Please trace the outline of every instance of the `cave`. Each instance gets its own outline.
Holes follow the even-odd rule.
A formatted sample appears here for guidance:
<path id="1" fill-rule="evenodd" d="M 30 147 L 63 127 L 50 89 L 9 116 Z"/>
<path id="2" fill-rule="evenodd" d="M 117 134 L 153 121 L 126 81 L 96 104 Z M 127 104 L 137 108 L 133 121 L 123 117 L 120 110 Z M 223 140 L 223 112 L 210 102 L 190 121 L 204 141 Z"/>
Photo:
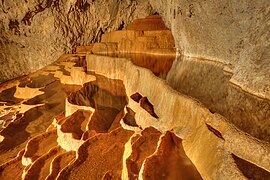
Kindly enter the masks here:
<path id="1" fill-rule="evenodd" d="M 162 179 L 167 180 L 190 179 L 270 179 L 270 6 L 270 2 L 261 0 L 256 1 L 210 0 L 200 1 L 172 0 L 168 1 L 152 0 L 114 0 L 110 1 L 94 0 L 51 0 L 13 1 L 1 0 L 0 5 L 0 131 L 0 179 L 6 180 L 103 179 Z"/>

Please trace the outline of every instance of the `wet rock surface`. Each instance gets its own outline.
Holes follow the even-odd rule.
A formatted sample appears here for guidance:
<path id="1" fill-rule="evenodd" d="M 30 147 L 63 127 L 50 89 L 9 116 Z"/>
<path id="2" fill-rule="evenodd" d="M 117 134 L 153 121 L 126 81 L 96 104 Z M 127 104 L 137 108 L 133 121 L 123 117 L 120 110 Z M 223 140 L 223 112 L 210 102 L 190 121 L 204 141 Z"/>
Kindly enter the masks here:
<path id="1" fill-rule="evenodd" d="M 145 159 L 154 153 L 158 144 L 159 139 L 161 135 L 161 133 L 155 129 L 151 127 L 143 130 L 140 135 L 136 136 L 132 139 L 132 152 L 126 161 L 128 171 L 128 175 L 129 179 L 136 179 L 139 177 L 139 173 L 141 169 Z"/>
<path id="2" fill-rule="evenodd" d="M 77 54 L 65 54 L 59 60 L 37 72 L 10 82 L 0 86 L 0 100 L 1 120 L 5 122 L 0 133 L 0 150 L 1 155 L 0 178 L 5 179 L 147 179 L 241 179 L 249 178 L 268 179 L 270 168 L 270 147 L 268 142 L 257 139 L 247 134 L 245 130 L 238 129 L 235 122 L 216 113 L 224 108 L 222 103 L 225 98 L 228 104 L 235 102 L 225 97 L 229 93 L 227 80 L 230 75 L 222 66 L 210 66 L 199 64 L 200 71 L 192 76 L 185 72 L 185 67 L 174 77 L 172 71 L 177 66 L 178 60 L 173 63 L 171 71 L 166 65 L 159 65 L 158 74 L 149 66 L 139 65 L 131 58 L 130 53 L 118 55 L 102 56 L 94 54 L 94 44 L 87 47 L 77 47 Z M 166 54 L 175 57 L 175 51 L 165 51 L 160 47 L 170 45 L 170 40 L 160 44 L 161 31 L 167 30 L 159 17 L 151 16 L 145 20 L 141 19 L 128 27 L 131 33 L 117 31 L 115 37 L 111 33 L 104 36 L 107 41 L 125 40 L 143 32 L 148 38 L 141 38 L 148 48 L 144 54 Z M 214 82 L 225 90 L 214 92 L 217 87 L 211 86 L 202 86 L 207 83 L 198 84 L 199 92 L 193 89 L 201 77 L 210 82 L 213 75 L 218 78 Z M 255 130 L 262 138 L 268 134 Z M 161 61 L 170 61 L 164 56 L 160 55 Z M 111 49 L 100 49 L 108 55 Z M 243 95 L 243 91 L 238 91 L 237 97 Z M 190 81 L 184 79 L 185 75 L 189 75 Z M 239 115 L 235 112 L 234 116 L 242 120 Z M 200 100 L 203 104 L 194 99 L 194 97 Z M 206 97 L 212 95 L 211 100 Z M 140 60 L 144 65 L 144 59 Z M 266 116 L 262 110 L 262 116 Z M 136 47 L 136 43 L 131 46 Z"/>
<path id="3" fill-rule="evenodd" d="M 147 158 L 144 164 L 144 170 L 141 176 L 146 179 L 202 179 L 200 175 L 192 163 L 185 154 L 183 148 L 181 144 L 181 139 L 177 138 L 173 133 L 167 132 L 162 138 L 158 148 L 156 152 L 151 157 Z"/>
<path id="4" fill-rule="evenodd" d="M 158 12 L 164 20 L 166 25 L 171 29 L 175 42 L 176 47 L 183 56 L 198 59 L 204 59 L 232 66 L 233 75 L 231 81 L 238 86 L 248 92 L 264 98 L 270 99 L 270 90 L 269 83 L 270 81 L 269 68 L 270 53 L 269 55 L 270 35 L 269 27 L 266 24 L 270 22 L 269 13 L 270 1 L 241 1 L 241 3 L 234 1 L 216 1 L 212 0 L 200 1 L 189 1 L 175 0 L 164 2 L 160 0 L 148 0 L 154 9 Z"/>
<path id="5" fill-rule="evenodd" d="M 245 176 L 249 179 L 266 179 L 270 178 L 270 172 L 267 171 L 249 162 L 234 155 L 233 156 L 235 163 L 236 161 L 237 166 Z"/>
<path id="6" fill-rule="evenodd" d="M 15 178 L 16 179 L 29 179 L 33 178 L 38 179 L 70 179 L 87 178 L 100 179 L 105 178 L 121 179 L 124 165 L 128 170 L 130 179 L 138 177 L 143 163 L 147 157 L 152 155 L 156 149 L 161 132 L 153 128 L 148 128 L 141 131 L 137 139 L 132 138 L 138 131 L 127 130 L 122 127 L 138 128 L 134 112 L 127 105 L 127 97 L 124 86 L 122 81 L 107 78 L 97 74 L 93 74 L 96 78 L 91 82 L 86 83 L 79 87 L 63 89 L 69 86 L 59 83 L 63 81 L 54 75 L 63 70 L 71 71 L 71 64 L 78 67 L 83 68 L 84 63 L 67 63 L 69 62 L 79 61 L 80 58 L 73 58 L 74 55 L 67 55 L 54 64 L 44 70 L 29 76 L 20 86 L 22 88 L 26 87 L 29 92 L 38 88 L 41 93 L 36 93 L 36 97 L 28 97 L 27 95 L 18 102 L 34 106 L 29 110 L 23 113 L 23 117 L 31 117 L 31 119 L 22 119 L 21 122 L 15 120 L 0 132 L 4 139 L 1 144 L 3 163 L 9 157 L 14 157 L 19 149 L 25 147 L 25 151 L 19 152 L 17 157 L 6 163 L 1 166 L 1 177 L 5 179 Z M 29 125 L 39 119 L 39 116 L 34 116 L 37 110 L 35 106 L 40 104 L 43 106 L 58 98 L 64 104 L 65 98 L 69 105 L 62 106 L 62 111 L 74 108 L 76 108 L 69 112 L 74 112 L 66 117 L 64 113 L 60 113 L 54 118 L 48 118 L 46 124 L 42 124 L 45 130 L 40 125 L 36 125 L 40 130 L 34 129 L 31 131 L 26 131 Z M 126 145 L 131 138 L 133 139 L 132 144 L 132 152 L 129 157 L 125 157 Z M 19 126 L 22 132 L 21 134 L 16 133 L 8 137 L 7 131 L 11 132 L 18 131 Z M 56 97 L 52 92 L 56 92 L 60 90 L 64 95 Z M 6 174 L 7 171 L 16 173 L 12 177 Z M 12 150 L 12 154 L 6 152 L 4 149 Z M 55 68 L 63 65 L 63 61 L 66 68 Z M 44 109 L 45 113 L 51 109 Z M 40 135 L 33 137 L 36 133 Z M 11 97 L 15 95 L 12 92 Z M 39 131 L 44 133 L 39 134 Z"/>
<path id="7" fill-rule="evenodd" d="M 135 18 L 141 18 L 153 13 L 150 4 L 146 1 L 123 1 L 117 0 L 105 2 L 101 0 L 96 1 L 86 0 L 65 1 L 51 0 L 34 0 L 32 1 L 1 1 L 0 4 L 0 29 L 1 33 L 0 40 L 0 62 L 1 66 L 0 75 L 0 82 L 2 82 L 40 69 L 56 60 L 64 53 L 72 53 L 77 45 L 86 45 L 92 42 L 100 41 L 101 35 L 112 30 L 122 29 Z"/>
<path id="8" fill-rule="evenodd" d="M 270 131 L 269 133 L 270 125 L 270 100 L 256 96 L 245 91 L 231 82 L 232 73 L 227 71 L 228 67 L 220 63 L 217 63 L 205 60 L 199 60 L 195 58 L 178 57 L 173 66 L 166 79 L 167 83 L 176 90 L 182 93 L 197 99 L 208 107 L 211 112 L 221 114 L 240 129 L 264 141 L 270 141 Z"/>

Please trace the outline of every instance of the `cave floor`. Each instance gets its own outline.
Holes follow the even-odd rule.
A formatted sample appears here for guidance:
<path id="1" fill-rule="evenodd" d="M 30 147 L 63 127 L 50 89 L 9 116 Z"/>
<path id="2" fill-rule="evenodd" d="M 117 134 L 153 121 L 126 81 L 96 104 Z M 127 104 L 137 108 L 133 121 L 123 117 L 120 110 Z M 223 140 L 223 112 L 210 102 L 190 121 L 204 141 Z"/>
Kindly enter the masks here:
<path id="1" fill-rule="evenodd" d="M 0 84 L 0 179 L 147 179 L 270 179 L 270 147 L 269 142 L 263 140 L 268 138 L 268 121 L 263 121 L 266 125 L 251 129 L 257 122 L 260 126 L 262 121 L 268 118 L 269 102 L 244 94 L 241 89 L 224 88 L 228 85 L 231 74 L 223 65 L 182 57 L 176 57 L 176 51 L 173 37 L 171 32 L 165 25 L 160 16 L 156 15 L 142 19 L 136 20 L 127 26 L 126 30 L 113 31 L 102 35 L 100 42 L 84 46 L 77 46 L 75 54 L 64 54 L 55 62 L 34 73 Z M 235 101 L 238 97 L 242 97 L 243 101 Z M 260 116 L 252 117 L 257 111 Z M 235 110 L 234 104 L 237 108 L 239 103 L 239 110 Z M 223 88 L 218 85 L 224 84 Z M 227 109 L 232 110 L 229 114 Z"/>
<path id="2" fill-rule="evenodd" d="M 65 178 L 75 179 L 82 178 L 99 179 L 109 177 L 115 179 L 122 178 L 123 158 L 126 158 L 126 175 L 132 179 L 138 177 L 140 172 L 147 178 L 156 178 L 160 177 L 172 179 L 189 178 L 201 179 L 200 175 L 183 150 L 181 139 L 169 132 L 164 134 L 153 128 L 137 131 L 127 130 L 122 127 L 120 122 L 125 115 L 124 110 L 127 104 L 127 99 L 123 83 L 119 80 L 110 79 L 92 72 L 85 73 L 80 55 L 65 55 L 58 61 L 34 73 L 12 81 L 12 84 L 4 83 L 0 94 L 1 106 L 1 132 L 2 142 L 0 143 L 1 177 L 5 179 L 30 179 L 34 177 L 38 179 L 53 178 Z M 62 171 L 53 169 L 58 159 L 62 160 Z M 75 78 L 79 76 L 88 80 L 80 86 Z M 71 106 L 77 106 L 70 116 L 65 116 L 68 109 L 75 108 Z M 131 127 L 141 129 L 134 121 Z M 130 150 L 127 146 L 132 149 L 130 156 L 124 157 Z M 73 156 L 76 150 L 78 157 Z M 49 169 L 56 171 L 52 174 Z M 66 103 L 70 102 L 70 108 Z M 147 159 L 144 166 L 141 165 Z M 75 148 L 77 142 L 79 146 Z M 170 167 L 166 166 L 169 162 Z"/>

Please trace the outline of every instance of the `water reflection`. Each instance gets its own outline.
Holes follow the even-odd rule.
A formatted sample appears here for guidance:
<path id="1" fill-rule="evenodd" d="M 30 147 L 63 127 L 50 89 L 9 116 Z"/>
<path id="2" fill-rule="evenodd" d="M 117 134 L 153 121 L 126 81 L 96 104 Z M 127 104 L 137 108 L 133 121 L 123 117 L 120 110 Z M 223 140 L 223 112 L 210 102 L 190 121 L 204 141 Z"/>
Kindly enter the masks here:
<path id="1" fill-rule="evenodd" d="M 126 58 L 130 58 L 133 63 L 138 66 L 146 68 L 150 70 L 157 76 L 164 78 L 166 77 L 168 73 L 171 68 L 176 56 L 175 53 L 167 54 L 157 54 L 139 53 L 120 53 L 116 54 L 107 54 L 107 56 L 113 57 Z"/>
<path id="2" fill-rule="evenodd" d="M 45 68 L 35 73 L 25 77 L 20 78 L 18 86 L 14 86 L 5 90 L 0 93 L 0 107 L 1 113 L 0 122 L 4 128 L 0 132 L 3 141 L 0 144 L 0 164 L 1 164 L 11 158 L 15 157 L 20 150 L 24 148 L 28 140 L 32 137 L 46 131 L 55 116 L 61 113 L 65 110 L 65 99 L 70 93 L 78 90 L 82 86 L 66 85 L 61 84 L 59 79 L 54 76 L 54 72 L 59 71 L 68 74 L 63 65 L 56 65 L 59 63 L 54 63 L 50 71 Z M 39 88 L 39 91 L 45 92 L 32 98 L 28 92 L 29 99 L 23 99 L 15 98 L 14 95 L 17 89 L 21 89 L 23 90 L 29 88 Z M 19 111 L 27 111 L 22 114 Z"/>
<path id="3" fill-rule="evenodd" d="M 89 125 L 89 130 L 93 129 L 98 132 L 107 132 L 110 128 L 117 115 L 122 111 L 127 103 L 127 98 L 125 93 L 125 89 L 122 81 L 118 80 L 110 79 L 100 75 L 96 75 L 97 80 L 92 82 L 86 83 L 80 91 L 71 93 L 67 100 L 71 103 L 82 106 L 87 106 L 94 107 L 95 111 L 92 116 Z"/>
<path id="4" fill-rule="evenodd" d="M 168 75 L 166 80 L 169 85 L 181 93 L 194 97 L 198 99 L 209 108 L 211 112 L 215 112 L 221 114 L 242 130 L 260 139 L 270 142 L 270 101 L 265 99 L 260 98 L 245 92 L 238 87 L 229 82 L 230 81 L 232 74 L 224 71 L 224 65 L 214 62 L 201 59 L 183 57 L 179 57 L 174 63 Z"/>

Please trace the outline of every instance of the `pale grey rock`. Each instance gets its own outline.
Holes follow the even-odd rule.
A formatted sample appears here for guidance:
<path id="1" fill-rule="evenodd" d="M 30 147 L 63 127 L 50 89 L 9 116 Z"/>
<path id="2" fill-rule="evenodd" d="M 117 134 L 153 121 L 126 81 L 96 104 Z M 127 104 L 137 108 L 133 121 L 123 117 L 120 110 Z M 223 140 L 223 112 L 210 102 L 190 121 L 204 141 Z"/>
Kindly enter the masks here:
<path id="1" fill-rule="evenodd" d="M 179 0 L 161 1 L 163 0 L 149 0 L 154 9 L 160 14 L 169 28 L 171 28 L 175 41 L 176 46 L 182 54 L 188 57 L 192 57 L 202 59 L 221 62 L 232 67 L 233 75 L 230 81 L 247 91 L 260 97 L 270 99 L 270 35 L 270 0 L 258 0 L 254 1 L 246 0 L 231 0 L 227 1 L 219 0 L 191 0 L 187 1 Z"/>
<path id="2" fill-rule="evenodd" d="M 139 0 L 129 0 L 125 1 L 119 0 L 106 1 L 100 0 L 14 0 L 1 0 L 0 5 L 0 82 L 26 74 L 37 70 L 53 62 L 64 53 L 71 53 L 77 45 L 86 45 L 100 40 L 101 35 L 106 32 L 123 28 L 135 18 L 142 18 L 153 13 L 150 5 L 147 1 Z"/>
<path id="3" fill-rule="evenodd" d="M 243 131 L 246 132 L 259 139 L 270 142 L 270 101 L 245 92 L 242 89 L 230 82 L 232 75 L 231 73 L 225 71 L 226 67 L 221 63 L 193 58 L 188 58 L 184 56 L 177 58 L 174 62 L 172 67 L 165 81 L 173 88 L 182 93 L 200 100 L 212 113 L 218 113 L 225 117 L 230 122 Z"/>

